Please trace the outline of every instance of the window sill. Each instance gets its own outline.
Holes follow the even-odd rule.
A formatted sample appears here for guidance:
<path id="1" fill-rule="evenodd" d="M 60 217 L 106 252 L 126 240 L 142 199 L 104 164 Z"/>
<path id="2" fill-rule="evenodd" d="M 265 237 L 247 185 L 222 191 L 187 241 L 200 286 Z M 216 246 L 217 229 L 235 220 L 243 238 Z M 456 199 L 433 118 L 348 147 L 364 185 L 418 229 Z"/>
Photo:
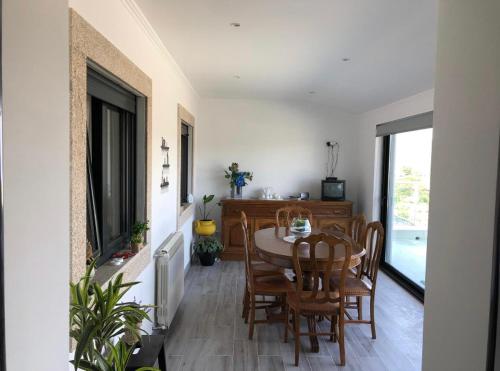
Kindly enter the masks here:
<path id="1" fill-rule="evenodd" d="M 108 282 L 122 272 L 124 276 L 123 278 L 124 282 L 129 282 L 134 281 L 147 266 L 151 260 L 150 246 L 147 245 L 135 255 L 125 261 L 122 265 L 118 266 L 113 265 L 108 262 L 97 268 L 94 279 L 97 282 L 102 286 L 107 286 Z"/>
<path id="2" fill-rule="evenodd" d="M 194 215 L 194 203 L 193 203 L 184 204 L 180 206 L 179 212 L 178 225 L 179 228 L 184 225 L 184 224 L 190 217 Z"/>

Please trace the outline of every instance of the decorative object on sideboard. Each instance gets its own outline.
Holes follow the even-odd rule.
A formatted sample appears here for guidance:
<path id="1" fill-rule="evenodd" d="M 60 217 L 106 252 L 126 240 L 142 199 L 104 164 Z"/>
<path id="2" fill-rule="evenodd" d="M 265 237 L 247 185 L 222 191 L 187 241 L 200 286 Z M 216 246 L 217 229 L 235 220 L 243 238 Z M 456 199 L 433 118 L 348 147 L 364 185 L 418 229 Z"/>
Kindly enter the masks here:
<path id="1" fill-rule="evenodd" d="M 262 193 L 260 197 L 260 199 L 267 200 L 281 200 L 282 198 L 280 194 L 276 193 L 273 192 L 273 188 L 271 187 L 264 187 Z"/>
<path id="2" fill-rule="evenodd" d="M 242 198 L 242 191 L 244 186 L 247 185 L 246 181 L 252 181 L 253 177 L 253 173 L 249 172 L 243 172 L 239 171 L 239 167 L 238 163 L 232 163 L 225 172 L 225 178 L 230 180 L 231 192 L 231 198 Z"/>
<path id="3" fill-rule="evenodd" d="M 143 247 L 144 239 L 144 234 L 150 229 L 149 226 L 149 221 L 147 220 L 144 222 L 136 222 L 132 227 L 131 244 L 131 248 L 132 252 L 136 253 L 140 251 Z"/>
<path id="4" fill-rule="evenodd" d="M 210 211 L 206 206 L 214 199 L 214 195 L 204 195 L 202 199 L 202 206 L 199 206 L 199 210 L 201 219 L 195 221 L 195 232 L 200 236 L 212 236 L 216 231 L 216 225 L 215 220 L 209 219 Z"/>
<path id="5" fill-rule="evenodd" d="M 194 250 L 197 254 L 199 258 L 201 265 L 206 266 L 212 266 L 215 262 L 215 260 L 223 250 L 224 248 L 222 244 L 218 239 L 211 237 L 204 237 L 199 239 L 195 245 Z"/>
<path id="6" fill-rule="evenodd" d="M 165 138 L 162 137 L 161 142 L 162 158 L 163 156 L 162 165 L 162 179 L 160 187 L 163 188 L 168 187 L 169 185 L 168 177 L 165 172 L 167 171 L 170 166 L 169 161 L 169 152 L 170 148 L 167 144 Z"/>
<path id="7" fill-rule="evenodd" d="M 309 192 L 301 192 L 300 195 L 300 200 L 308 200 L 310 199 L 310 195 Z"/>

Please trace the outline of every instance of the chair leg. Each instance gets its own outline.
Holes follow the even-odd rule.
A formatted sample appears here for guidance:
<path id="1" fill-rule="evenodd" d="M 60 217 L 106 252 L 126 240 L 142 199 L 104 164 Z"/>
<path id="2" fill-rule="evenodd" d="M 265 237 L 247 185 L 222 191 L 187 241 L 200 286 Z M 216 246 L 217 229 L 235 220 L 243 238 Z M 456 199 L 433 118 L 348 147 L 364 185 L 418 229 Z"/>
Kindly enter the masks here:
<path id="1" fill-rule="evenodd" d="M 288 333 L 289 315 L 289 310 L 288 306 L 285 306 L 285 310 L 284 314 L 285 318 L 285 327 L 284 338 L 284 342 L 287 343 L 288 341 Z"/>
<path id="2" fill-rule="evenodd" d="M 294 325 L 295 335 L 294 333 L 295 341 L 295 366 L 298 367 L 299 363 L 300 343 L 300 326 L 299 319 L 300 321 L 299 315 L 298 313 L 294 311 Z"/>
<path id="3" fill-rule="evenodd" d="M 375 317 L 375 308 L 374 306 L 375 302 L 373 294 L 370 298 L 370 320 L 372 336 L 372 339 L 376 339 Z"/>
<path id="4" fill-rule="evenodd" d="M 330 337 L 330 341 L 335 342 L 337 342 L 338 337 L 337 330 L 337 317 L 336 315 L 332 315 L 331 320 L 331 325 L 330 329 L 331 333 L 332 333 Z"/>
<path id="5" fill-rule="evenodd" d="M 244 318 L 246 324 L 248 321 L 248 311 L 249 299 L 249 295 L 248 290 L 246 285 L 245 284 L 245 288 L 243 302 L 242 318 Z"/>
<path id="6" fill-rule="evenodd" d="M 256 307 L 255 301 L 255 297 L 250 296 L 249 301 L 250 318 L 249 329 L 249 340 L 252 340 L 253 338 L 254 329 L 255 319 L 255 305 Z"/>
<path id="7" fill-rule="evenodd" d="M 358 319 L 358 320 L 362 320 L 363 316 L 362 311 L 362 303 L 363 303 L 361 295 L 356 298 L 357 303 Z"/>
<path id="8" fill-rule="evenodd" d="M 345 366 L 346 361 L 345 360 L 345 352 L 344 333 L 344 318 L 343 314 L 339 316 L 339 340 L 338 338 L 339 343 L 340 355 L 341 366 Z"/>

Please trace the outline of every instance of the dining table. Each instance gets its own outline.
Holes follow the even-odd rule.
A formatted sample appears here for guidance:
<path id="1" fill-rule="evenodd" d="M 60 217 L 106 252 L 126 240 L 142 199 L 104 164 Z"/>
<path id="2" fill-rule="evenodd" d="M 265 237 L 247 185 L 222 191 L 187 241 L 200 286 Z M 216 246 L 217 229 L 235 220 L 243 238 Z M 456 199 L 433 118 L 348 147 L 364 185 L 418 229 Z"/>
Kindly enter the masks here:
<path id="1" fill-rule="evenodd" d="M 274 227 L 257 230 L 254 234 L 254 244 L 255 254 L 261 259 L 266 262 L 281 268 L 294 269 L 293 258 L 293 243 L 294 237 L 303 237 L 304 235 L 293 235 L 288 228 L 283 227 L 277 228 Z M 348 235 L 341 231 L 333 229 L 325 230 L 326 229 L 311 228 L 311 234 L 325 233 L 350 242 L 352 246 L 349 267 L 354 268 L 360 265 L 363 257 L 366 252 L 363 246 L 352 240 Z M 308 272 L 308 247 L 304 246 L 303 250 L 299 250 L 299 257 L 304 275 L 304 287 L 311 278 Z M 326 244 L 316 246 L 316 259 L 320 270 L 322 261 L 325 265 L 328 259 L 329 249 Z M 344 264 L 345 258 L 345 248 L 335 249 L 335 253 L 332 270 L 340 270 Z M 319 352 L 319 343 L 316 334 L 309 337 L 311 345 L 311 351 L 315 353 Z M 316 320 L 315 316 L 308 316 L 307 320 L 309 332 L 315 334 L 316 332 Z"/>

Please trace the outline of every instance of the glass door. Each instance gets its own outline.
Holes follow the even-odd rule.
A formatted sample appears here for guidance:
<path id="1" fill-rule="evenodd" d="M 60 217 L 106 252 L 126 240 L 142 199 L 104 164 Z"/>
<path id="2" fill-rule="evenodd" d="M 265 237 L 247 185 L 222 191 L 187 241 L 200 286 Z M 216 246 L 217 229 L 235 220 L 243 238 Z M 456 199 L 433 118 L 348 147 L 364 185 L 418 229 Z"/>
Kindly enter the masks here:
<path id="1" fill-rule="evenodd" d="M 425 287 L 426 254 L 427 246 L 431 158 L 432 140 L 432 128 L 388 135 L 384 137 L 384 182 L 383 189 L 385 202 L 383 206 L 382 217 L 385 222 L 386 238 L 382 264 L 386 269 L 418 295 L 423 298 Z"/>

